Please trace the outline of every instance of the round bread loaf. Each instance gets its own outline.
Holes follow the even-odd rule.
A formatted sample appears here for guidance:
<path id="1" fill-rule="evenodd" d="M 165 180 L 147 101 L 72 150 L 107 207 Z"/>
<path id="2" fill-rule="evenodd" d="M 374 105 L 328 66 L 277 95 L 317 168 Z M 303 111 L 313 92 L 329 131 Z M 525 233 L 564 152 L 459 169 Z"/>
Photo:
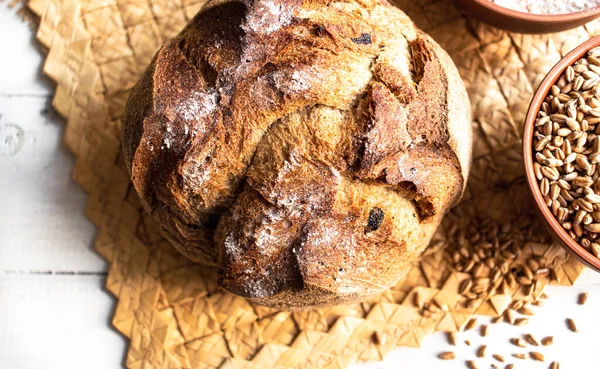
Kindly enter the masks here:
<path id="1" fill-rule="evenodd" d="M 296 309 L 362 300 L 395 285 L 427 245 L 444 214 L 462 197 L 470 165 L 471 149 L 470 106 L 465 88 L 451 59 L 430 37 L 418 30 L 403 12 L 382 0 L 328 2 L 316 0 L 245 0 L 209 2 L 180 34 L 161 48 L 130 96 L 122 126 L 123 153 L 135 187 L 146 209 L 159 221 L 165 234 L 178 250 L 193 261 L 221 268 L 220 286 L 267 306 Z"/>

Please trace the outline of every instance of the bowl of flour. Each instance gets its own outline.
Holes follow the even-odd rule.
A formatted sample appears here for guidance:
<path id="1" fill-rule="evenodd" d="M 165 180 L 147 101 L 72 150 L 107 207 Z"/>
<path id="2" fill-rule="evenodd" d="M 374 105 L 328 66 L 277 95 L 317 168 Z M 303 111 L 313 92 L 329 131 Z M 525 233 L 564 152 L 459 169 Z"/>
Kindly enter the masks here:
<path id="1" fill-rule="evenodd" d="M 515 32 L 526 33 L 545 33 L 556 32 L 576 27 L 586 23 L 600 16 L 600 0 L 456 0 L 459 5 L 468 13 L 495 27 Z"/>

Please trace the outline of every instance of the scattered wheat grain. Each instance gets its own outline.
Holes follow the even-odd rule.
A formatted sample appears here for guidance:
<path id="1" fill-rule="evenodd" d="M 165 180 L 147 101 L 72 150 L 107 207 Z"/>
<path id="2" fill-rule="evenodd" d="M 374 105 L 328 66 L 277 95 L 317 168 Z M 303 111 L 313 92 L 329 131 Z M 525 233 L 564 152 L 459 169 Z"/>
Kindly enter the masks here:
<path id="1" fill-rule="evenodd" d="M 578 296 L 578 304 L 580 305 L 584 305 L 586 302 L 588 297 L 588 293 L 580 293 Z"/>
<path id="2" fill-rule="evenodd" d="M 572 332 L 578 332 L 577 326 L 576 325 L 573 319 L 569 318 L 566 320 L 567 326 Z"/>
<path id="3" fill-rule="evenodd" d="M 481 345 L 477 351 L 476 356 L 480 358 L 486 357 L 485 356 L 485 354 L 487 346 L 486 345 Z"/>
<path id="4" fill-rule="evenodd" d="M 449 351 L 447 352 L 443 352 L 439 354 L 438 353 L 438 358 L 444 360 L 452 360 L 456 358 L 456 356 L 454 352 Z"/>
<path id="5" fill-rule="evenodd" d="M 533 351 L 529 353 L 530 357 L 534 360 L 543 362 L 544 360 L 544 355 L 541 354 L 541 353 L 534 351 Z"/>
<path id="6" fill-rule="evenodd" d="M 541 344 L 544 346 L 548 346 L 552 345 L 554 341 L 553 336 L 546 336 L 548 337 L 544 337 L 541 341 Z"/>

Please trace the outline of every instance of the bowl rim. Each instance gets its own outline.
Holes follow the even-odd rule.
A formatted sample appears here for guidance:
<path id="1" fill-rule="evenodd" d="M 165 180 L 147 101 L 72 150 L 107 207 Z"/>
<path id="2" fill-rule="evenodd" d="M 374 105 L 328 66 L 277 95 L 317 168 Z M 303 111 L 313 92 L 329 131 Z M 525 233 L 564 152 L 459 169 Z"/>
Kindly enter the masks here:
<path id="1" fill-rule="evenodd" d="M 551 87 L 560 77 L 565 69 L 584 55 L 592 48 L 600 45 L 600 34 L 579 45 L 562 58 L 547 74 L 538 87 L 532 99 L 527 112 L 524 124 L 523 141 L 523 159 L 525 166 L 525 171 L 526 181 L 530 192 L 533 196 L 537 207 L 541 213 L 544 220 L 552 229 L 555 234 L 562 241 L 562 245 L 575 254 L 585 264 L 595 270 L 600 272 L 600 258 L 596 258 L 593 254 L 586 250 L 578 243 L 573 240 L 559 223 L 545 203 L 535 176 L 533 165 L 533 149 L 532 144 L 533 140 L 534 124 L 538 113 Z"/>
<path id="2" fill-rule="evenodd" d="M 560 14 L 539 14 L 519 11 L 499 5 L 489 0 L 469 0 L 482 6 L 488 9 L 488 10 L 496 12 L 506 16 L 532 22 L 565 22 L 574 21 L 593 14 L 600 14 L 600 5 L 597 5 L 591 8 L 584 10 L 575 12 Z"/>

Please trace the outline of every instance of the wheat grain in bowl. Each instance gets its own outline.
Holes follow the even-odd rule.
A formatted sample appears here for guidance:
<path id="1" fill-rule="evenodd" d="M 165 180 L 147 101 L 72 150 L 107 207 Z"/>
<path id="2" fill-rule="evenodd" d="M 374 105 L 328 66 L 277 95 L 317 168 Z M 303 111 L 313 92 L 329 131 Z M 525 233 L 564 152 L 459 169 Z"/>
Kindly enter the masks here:
<path id="1" fill-rule="evenodd" d="M 533 169 L 545 204 L 571 238 L 596 257 L 600 258 L 600 161 L 600 46 L 591 49 L 572 65 L 568 66 L 552 86 L 537 115 L 533 137 Z"/>

